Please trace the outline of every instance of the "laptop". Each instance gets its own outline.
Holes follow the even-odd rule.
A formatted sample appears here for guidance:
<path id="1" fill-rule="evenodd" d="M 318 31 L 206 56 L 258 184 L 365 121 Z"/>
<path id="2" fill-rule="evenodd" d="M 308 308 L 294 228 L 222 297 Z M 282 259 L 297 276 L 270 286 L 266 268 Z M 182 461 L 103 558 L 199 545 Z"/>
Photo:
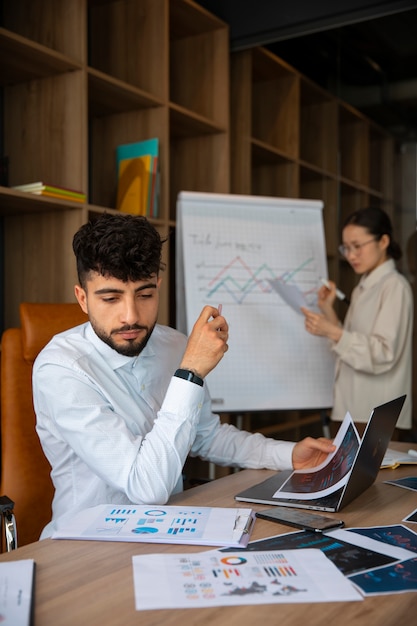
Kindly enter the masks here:
<path id="1" fill-rule="evenodd" d="M 329 495 L 320 496 L 313 499 L 281 498 L 273 496 L 293 472 L 293 470 L 281 471 L 268 479 L 244 490 L 236 495 L 235 499 L 239 501 L 306 509 L 331 512 L 337 512 L 371 486 L 375 481 L 406 397 L 403 395 L 373 409 L 354 459 L 348 480 L 345 485 Z"/>

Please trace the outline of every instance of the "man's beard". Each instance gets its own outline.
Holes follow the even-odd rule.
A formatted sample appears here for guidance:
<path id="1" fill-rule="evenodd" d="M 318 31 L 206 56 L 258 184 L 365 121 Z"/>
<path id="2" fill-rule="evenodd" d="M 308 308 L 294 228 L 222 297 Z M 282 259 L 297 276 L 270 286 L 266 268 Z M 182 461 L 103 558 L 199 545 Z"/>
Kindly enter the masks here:
<path id="1" fill-rule="evenodd" d="M 135 324 L 131 325 L 127 325 L 111 332 L 110 335 L 106 333 L 101 329 L 95 325 L 94 321 L 90 320 L 93 328 L 97 336 L 105 343 L 121 355 L 129 357 L 134 357 L 139 355 L 143 350 L 147 344 L 151 336 L 156 324 L 156 321 L 151 328 Z M 145 330 L 147 331 L 144 337 L 140 340 L 126 340 L 124 345 L 117 344 L 113 339 L 112 335 L 121 332 L 125 332 L 130 330 Z"/>

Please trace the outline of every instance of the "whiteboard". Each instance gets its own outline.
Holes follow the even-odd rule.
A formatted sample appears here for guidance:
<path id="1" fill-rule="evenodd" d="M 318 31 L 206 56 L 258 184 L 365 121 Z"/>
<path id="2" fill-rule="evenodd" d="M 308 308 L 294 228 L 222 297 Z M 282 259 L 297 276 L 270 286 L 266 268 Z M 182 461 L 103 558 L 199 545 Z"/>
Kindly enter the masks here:
<path id="1" fill-rule="evenodd" d="M 293 308 L 274 286 L 278 283 L 300 296 L 310 308 L 316 308 L 320 277 L 327 278 L 327 266 L 321 201 L 187 192 L 180 192 L 177 203 L 176 257 L 177 329 L 189 334 L 204 305 L 223 306 L 222 313 L 229 323 L 229 349 L 220 363 L 206 378 L 215 411 L 225 412 L 287 409 L 326 408 L 333 405 L 334 360 L 326 339 L 308 334 L 304 327 L 304 316 Z"/>

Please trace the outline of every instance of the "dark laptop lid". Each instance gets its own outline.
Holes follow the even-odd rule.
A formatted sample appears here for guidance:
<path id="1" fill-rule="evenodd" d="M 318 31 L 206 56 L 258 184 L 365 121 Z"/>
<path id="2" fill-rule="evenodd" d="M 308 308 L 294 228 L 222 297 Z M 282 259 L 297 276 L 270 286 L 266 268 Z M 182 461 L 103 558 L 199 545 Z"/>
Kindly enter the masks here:
<path id="1" fill-rule="evenodd" d="M 339 510 L 363 492 L 374 483 L 378 474 L 382 461 L 391 439 L 399 416 L 405 401 L 406 394 L 379 406 L 375 407 L 368 422 L 353 464 L 349 479 L 345 487 L 337 509 Z"/>

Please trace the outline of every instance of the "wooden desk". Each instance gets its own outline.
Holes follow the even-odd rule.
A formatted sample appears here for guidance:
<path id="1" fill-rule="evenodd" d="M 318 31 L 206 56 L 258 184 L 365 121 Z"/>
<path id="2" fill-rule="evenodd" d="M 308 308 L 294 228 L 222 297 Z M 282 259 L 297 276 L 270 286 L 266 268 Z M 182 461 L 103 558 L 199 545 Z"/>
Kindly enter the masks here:
<path id="1" fill-rule="evenodd" d="M 135 612 L 131 557 L 138 553 L 200 551 L 205 547 L 55 540 L 45 540 L 19 548 L 13 552 L 0 555 L 0 561 L 32 558 L 37 562 L 35 597 L 35 626 L 97 625 L 110 626 L 141 624 L 156 626 L 202 625 L 219 626 L 252 626 L 256 624 L 281 623 L 287 626 L 335 624 L 341 625 L 370 626 L 376 624 L 383 626 L 415 623 L 417 608 L 417 593 L 409 593 L 368 598 L 360 602 L 247 606 Z M 396 470 L 382 470 L 376 483 L 337 515 L 343 519 L 347 527 L 392 524 L 398 523 L 417 507 L 416 492 L 384 484 L 383 480 L 416 474 L 417 466 L 404 466 Z M 245 470 L 190 490 L 171 500 L 189 505 L 210 506 L 238 506 L 233 497 L 235 493 L 268 477 L 272 472 L 265 470 Z M 251 540 L 290 531 L 288 527 L 257 519 Z M 395 448 L 408 450 L 407 444 L 391 444 Z M 417 524 L 409 524 L 410 529 L 417 530 Z M 253 505 L 256 510 L 268 507 Z"/>

